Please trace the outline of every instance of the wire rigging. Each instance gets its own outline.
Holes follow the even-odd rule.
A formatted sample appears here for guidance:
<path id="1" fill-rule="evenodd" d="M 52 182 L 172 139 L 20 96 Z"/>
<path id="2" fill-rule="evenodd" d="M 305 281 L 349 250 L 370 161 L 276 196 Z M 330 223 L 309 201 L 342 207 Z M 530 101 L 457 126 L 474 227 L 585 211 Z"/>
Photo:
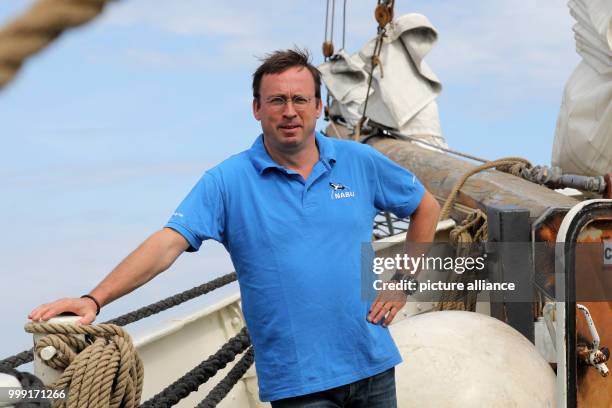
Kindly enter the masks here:
<path id="1" fill-rule="evenodd" d="M 334 34 L 334 30 L 335 12 L 335 8 L 336 8 L 335 4 L 335 0 L 332 0 L 332 6 L 331 19 L 330 24 L 331 22 L 330 31 L 330 41 L 333 45 Z"/>
<path id="2" fill-rule="evenodd" d="M 383 40 L 386 34 L 386 26 L 393 20 L 393 14 L 394 0 L 379 0 L 375 12 L 375 18 L 378 24 L 376 41 L 371 59 L 370 69 L 368 75 L 368 84 L 364 104 L 362 116 L 356 125 L 353 134 L 353 140 L 359 140 L 360 138 L 362 128 L 366 121 L 367 107 L 373 79 L 374 69 L 379 66 L 381 74 L 381 79 L 383 76 L 383 68 L 379 57 L 382 49 Z"/>
<path id="3" fill-rule="evenodd" d="M 343 16 L 342 35 L 342 48 L 340 49 L 344 50 L 345 48 L 346 28 L 346 6 L 347 0 L 344 0 L 343 5 Z"/>

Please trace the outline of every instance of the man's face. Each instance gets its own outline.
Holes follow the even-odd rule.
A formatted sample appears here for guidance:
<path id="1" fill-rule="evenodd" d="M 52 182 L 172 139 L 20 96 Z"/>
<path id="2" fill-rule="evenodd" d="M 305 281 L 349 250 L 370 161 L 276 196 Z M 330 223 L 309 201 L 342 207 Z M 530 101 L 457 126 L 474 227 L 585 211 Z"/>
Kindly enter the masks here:
<path id="1" fill-rule="evenodd" d="M 276 151 L 290 153 L 301 150 L 313 135 L 317 118 L 321 115 L 322 103 L 315 98 L 315 87 L 314 80 L 309 70 L 303 67 L 292 67 L 279 74 L 267 74 L 262 77 L 259 93 L 260 95 L 259 102 L 254 98 L 253 105 L 253 112 L 256 119 L 260 121 L 265 138 L 266 145 Z"/>

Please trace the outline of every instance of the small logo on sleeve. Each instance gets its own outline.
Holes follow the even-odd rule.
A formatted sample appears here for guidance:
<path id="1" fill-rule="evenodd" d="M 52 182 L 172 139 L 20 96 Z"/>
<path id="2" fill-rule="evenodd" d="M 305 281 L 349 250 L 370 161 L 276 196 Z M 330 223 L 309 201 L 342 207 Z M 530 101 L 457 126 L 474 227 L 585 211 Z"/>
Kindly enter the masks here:
<path id="1" fill-rule="evenodd" d="M 330 182 L 329 184 L 331 189 L 331 199 L 335 200 L 336 199 L 341 199 L 355 197 L 355 192 L 351 191 L 350 187 L 347 186 L 342 184 Z"/>

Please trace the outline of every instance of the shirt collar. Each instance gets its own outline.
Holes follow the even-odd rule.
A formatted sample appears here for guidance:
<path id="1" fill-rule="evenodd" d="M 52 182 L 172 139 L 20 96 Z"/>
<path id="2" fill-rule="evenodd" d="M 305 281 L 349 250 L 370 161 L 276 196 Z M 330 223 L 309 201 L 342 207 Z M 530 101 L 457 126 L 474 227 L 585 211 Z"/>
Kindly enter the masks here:
<path id="1" fill-rule="evenodd" d="M 249 156 L 254 166 L 260 174 L 269 168 L 276 168 L 282 170 L 287 170 L 273 160 L 268 153 L 265 147 L 262 133 L 256 139 L 249 150 Z M 319 151 L 319 160 L 324 164 L 326 168 L 330 169 L 336 161 L 336 155 L 334 146 L 332 141 L 328 140 L 328 137 L 323 135 L 319 132 L 315 132 L 315 138 Z"/>

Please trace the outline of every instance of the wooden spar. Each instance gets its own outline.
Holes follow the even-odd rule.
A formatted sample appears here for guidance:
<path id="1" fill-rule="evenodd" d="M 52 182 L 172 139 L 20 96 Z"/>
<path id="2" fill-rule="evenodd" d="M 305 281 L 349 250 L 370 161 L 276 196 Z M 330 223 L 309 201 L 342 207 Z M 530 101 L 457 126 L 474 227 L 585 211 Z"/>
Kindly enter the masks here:
<path id="1" fill-rule="evenodd" d="M 455 210 L 451 213 L 454 218 L 462 218 L 466 211 L 465 207 L 474 208 L 479 208 L 486 212 L 488 207 L 513 206 L 529 210 L 531 219 L 535 219 L 542 215 L 548 208 L 570 208 L 579 202 L 575 199 L 561 194 L 547 188 L 506 173 L 494 170 L 486 170 L 470 177 L 465 183 L 457 197 Z M 462 159 L 454 157 L 446 153 L 424 148 L 412 142 L 382 137 L 372 137 L 366 142 L 397 163 L 414 173 L 430 192 L 443 203 L 462 175 L 477 166 Z M 327 134 L 341 138 L 347 138 L 348 130 L 335 124 L 327 129 Z"/>
<path id="2" fill-rule="evenodd" d="M 512 206 L 528 209 L 532 219 L 538 218 L 549 208 L 556 208 L 563 207 L 570 208 L 579 202 L 575 199 L 561 194 L 547 188 L 506 173 L 494 170 L 486 170 L 470 177 L 465 183 L 457 197 L 457 203 L 473 208 L 479 208 L 485 211 L 489 207 Z M 448 154 L 426 149 L 410 142 L 385 138 L 372 138 L 368 143 L 399 164 L 413 172 L 437 198 L 444 199 L 448 196 L 456 183 L 462 176 L 476 166 L 461 159 L 453 157 Z"/>

